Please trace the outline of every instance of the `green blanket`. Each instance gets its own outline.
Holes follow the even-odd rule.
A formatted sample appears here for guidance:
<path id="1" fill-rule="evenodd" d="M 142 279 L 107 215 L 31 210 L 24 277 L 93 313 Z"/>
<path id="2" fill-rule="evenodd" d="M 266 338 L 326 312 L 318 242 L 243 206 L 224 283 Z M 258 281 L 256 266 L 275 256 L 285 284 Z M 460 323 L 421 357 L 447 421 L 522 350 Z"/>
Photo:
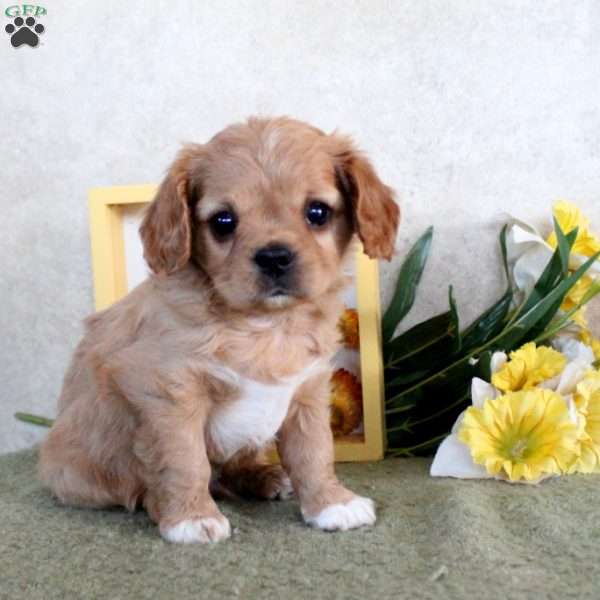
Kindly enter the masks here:
<path id="1" fill-rule="evenodd" d="M 429 478 L 427 460 L 389 460 L 376 464 L 338 466 L 339 475 L 353 490 L 376 499 L 380 517 L 375 528 L 330 534 L 312 530 L 302 524 L 296 502 L 223 502 L 222 509 L 232 522 L 233 538 L 214 546 L 175 546 L 162 541 L 155 527 L 143 512 L 129 514 L 119 509 L 103 511 L 69 509 L 57 505 L 35 480 L 35 451 L 0 456 L 0 599 L 145 598 L 199 599 L 226 598 L 344 599 L 411 598 L 600 598 L 600 479 L 593 476 L 574 476 L 548 482 L 537 487 L 511 485 L 494 481 L 472 482 Z"/>

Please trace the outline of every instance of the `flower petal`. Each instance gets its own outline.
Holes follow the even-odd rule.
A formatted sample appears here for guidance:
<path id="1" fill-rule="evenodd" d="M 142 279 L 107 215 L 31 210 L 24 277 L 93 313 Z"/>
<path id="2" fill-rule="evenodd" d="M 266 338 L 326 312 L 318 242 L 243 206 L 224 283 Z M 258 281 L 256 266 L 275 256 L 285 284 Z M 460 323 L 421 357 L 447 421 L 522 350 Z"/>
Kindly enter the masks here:
<path id="1" fill-rule="evenodd" d="M 472 381 L 471 388 L 472 405 L 481 409 L 487 399 L 495 399 L 499 394 L 497 389 L 487 382 L 479 378 L 475 377 Z"/>
<path id="2" fill-rule="evenodd" d="M 460 428 L 462 424 L 465 414 L 466 411 L 463 411 L 458 417 L 453 426 L 451 430 L 451 434 L 456 434 Z"/>
<path id="3" fill-rule="evenodd" d="M 553 250 L 536 230 L 528 225 L 517 220 L 513 220 L 513 225 L 509 228 L 507 236 L 507 258 L 512 267 L 513 279 L 518 289 L 526 296 L 530 293 L 552 256 Z"/>
<path id="4" fill-rule="evenodd" d="M 508 360 L 508 355 L 504 352 L 496 352 L 492 354 L 491 363 L 491 370 L 492 374 L 497 372 L 505 365 Z"/>
<path id="5" fill-rule="evenodd" d="M 595 362 L 595 356 L 592 348 L 582 342 L 575 339 L 568 335 L 560 335 L 552 340 L 552 346 L 567 357 L 570 362 L 575 361 L 580 361 L 588 363 L 590 367 Z"/>
<path id="6" fill-rule="evenodd" d="M 439 447 L 433 461 L 430 471 L 431 476 L 436 477 L 451 477 L 467 479 L 491 479 L 493 477 L 487 473 L 485 467 L 475 464 L 473 461 L 468 447 L 458 440 L 457 436 L 453 434 L 445 439 Z"/>
<path id="7" fill-rule="evenodd" d="M 572 253 L 570 256 L 569 265 L 570 270 L 576 270 L 589 260 L 589 257 L 584 255 Z M 590 267 L 587 272 L 590 275 L 600 275 L 600 260 L 596 260 Z"/>
<path id="8" fill-rule="evenodd" d="M 584 361 L 576 360 L 568 364 L 563 371 L 560 377 L 556 390 L 560 395 L 566 396 L 574 393 L 578 384 L 584 379 L 586 372 L 590 369 L 590 364 Z"/>

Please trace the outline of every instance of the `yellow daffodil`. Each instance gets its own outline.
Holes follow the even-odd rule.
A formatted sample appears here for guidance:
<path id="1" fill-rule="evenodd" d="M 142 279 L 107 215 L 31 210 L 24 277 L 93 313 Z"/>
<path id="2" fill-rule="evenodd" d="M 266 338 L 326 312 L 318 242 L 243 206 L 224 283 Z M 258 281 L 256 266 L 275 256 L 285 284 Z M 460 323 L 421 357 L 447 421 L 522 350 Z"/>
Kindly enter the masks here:
<path id="1" fill-rule="evenodd" d="M 561 353 L 551 348 L 543 346 L 537 347 L 533 341 L 510 354 L 510 360 L 503 365 L 492 377 L 492 385 L 499 390 L 505 392 L 531 389 L 544 381 L 552 378 L 561 373 L 566 366 L 567 360 Z"/>
<path id="2" fill-rule="evenodd" d="M 578 384 L 575 396 L 575 404 L 578 416 L 580 447 L 580 455 L 570 467 L 569 472 L 576 472 L 585 473 L 600 472 L 600 371 L 591 371 L 586 376 L 583 381 Z"/>
<path id="3" fill-rule="evenodd" d="M 579 444 L 576 425 L 572 422 L 567 405 L 562 396 L 553 391 L 538 388 L 533 390 L 512 392 L 494 399 L 486 400 L 482 408 L 469 407 L 466 411 L 458 432 L 458 439 L 469 448 L 474 463 L 484 466 L 488 474 L 514 481 L 536 481 L 552 475 L 557 475 L 566 470 L 575 460 L 579 451 Z"/>
<path id="4" fill-rule="evenodd" d="M 581 341 L 585 344 L 592 348 L 594 354 L 597 361 L 600 361 L 600 340 L 593 336 L 589 329 L 583 328 L 579 335 Z"/>
<path id="5" fill-rule="evenodd" d="M 589 257 L 600 251 L 600 239 L 589 231 L 589 220 L 583 216 L 580 210 L 572 203 L 563 200 L 555 203 L 553 209 L 553 213 L 556 220 L 564 233 L 567 234 L 577 227 L 578 231 L 577 237 L 572 250 L 576 254 L 583 255 Z M 552 232 L 547 241 L 554 249 L 557 244 L 556 233 Z"/>
<path id="6" fill-rule="evenodd" d="M 587 328 L 588 324 L 585 307 L 583 307 L 577 311 L 571 316 L 571 321 L 581 328 Z"/>
<path id="7" fill-rule="evenodd" d="M 568 312 L 572 310 L 581 303 L 587 293 L 594 283 L 594 279 L 592 277 L 585 275 L 576 282 L 567 295 L 561 307 L 561 311 Z M 586 307 L 584 306 L 573 314 L 571 318 L 578 325 L 583 328 L 587 328 L 586 311 Z"/>
<path id="8" fill-rule="evenodd" d="M 345 309 L 338 323 L 338 327 L 342 335 L 342 339 L 345 347 L 351 349 L 357 350 L 359 347 L 359 329 L 358 314 L 356 309 Z"/>

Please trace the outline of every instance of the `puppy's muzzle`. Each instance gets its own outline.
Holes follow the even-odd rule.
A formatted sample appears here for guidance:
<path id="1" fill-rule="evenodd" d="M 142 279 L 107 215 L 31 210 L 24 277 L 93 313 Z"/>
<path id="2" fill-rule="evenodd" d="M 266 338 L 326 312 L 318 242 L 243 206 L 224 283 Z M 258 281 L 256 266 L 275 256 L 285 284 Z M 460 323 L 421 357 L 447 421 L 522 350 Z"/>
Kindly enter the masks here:
<path id="1" fill-rule="evenodd" d="M 258 268 L 259 272 L 269 281 L 272 287 L 284 290 L 290 286 L 291 280 L 291 275 L 294 269 L 296 261 L 296 254 L 288 247 L 282 244 L 271 244 L 258 250 L 254 256 L 254 262 Z"/>

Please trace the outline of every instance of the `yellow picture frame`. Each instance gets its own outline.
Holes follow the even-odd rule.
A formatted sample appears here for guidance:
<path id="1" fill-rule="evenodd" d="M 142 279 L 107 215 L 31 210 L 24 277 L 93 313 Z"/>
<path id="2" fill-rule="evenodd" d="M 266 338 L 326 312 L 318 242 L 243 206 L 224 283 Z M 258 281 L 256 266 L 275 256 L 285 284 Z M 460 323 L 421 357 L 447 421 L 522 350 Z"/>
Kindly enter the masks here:
<path id="1" fill-rule="evenodd" d="M 360 336 L 360 363 L 363 397 L 363 433 L 359 436 L 346 436 L 335 440 L 335 461 L 347 462 L 380 460 L 385 453 L 383 366 L 381 347 L 381 313 L 380 309 L 378 264 L 360 251 L 357 256 L 356 272 L 357 282 L 356 289 Z M 103 310 L 128 293 L 123 225 L 124 209 L 132 205 L 145 205 L 151 201 L 157 189 L 157 185 L 133 185 L 96 188 L 89 191 L 89 211 L 93 280 L 96 310 Z"/>

